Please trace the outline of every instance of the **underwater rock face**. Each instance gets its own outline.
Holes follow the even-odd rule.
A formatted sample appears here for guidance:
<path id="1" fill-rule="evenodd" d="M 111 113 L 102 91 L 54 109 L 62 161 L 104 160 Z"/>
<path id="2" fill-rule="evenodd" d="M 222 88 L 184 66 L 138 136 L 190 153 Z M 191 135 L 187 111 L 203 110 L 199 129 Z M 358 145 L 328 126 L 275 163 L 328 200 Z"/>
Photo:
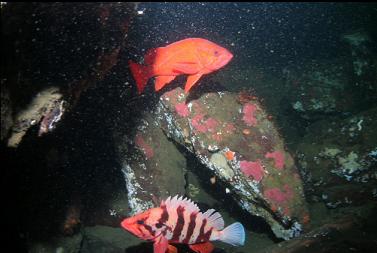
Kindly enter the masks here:
<path id="1" fill-rule="evenodd" d="M 117 142 L 118 158 L 120 162 L 126 183 L 129 211 L 130 216 L 160 204 L 160 200 L 167 198 L 167 197 L 185 193 L 184 169 L 186 166 L 184 157 L 176 148 L 173 143 L 169 142 L 159 126 L 153 113 L 146 112 L 142 119 L 137 125 L 135 134 L 121 133 L 114 138 Z"/>
<path id="2" fill-rule="evenodd" d="M 134 4 L 128 3 L 80 3 L 75 5 L 62 3 L 8 3 L 1 6 L 4 42 L 2 67 L 4 76 L 2 80 L 2 97 L 2 116 L 8 117 L 2 130 L 2 140 L 8 138 L 7 143 L 8 147 L 16 148 L 30 128 L 39 125 L 38 137 L 52 131 L 64 117 L 66 113 L 75 107 L 81 95 L 90 87 L 102 80 L 117 63 L 120 50 L 124 48 L 130 21 L 134 14 Z"/>
<path id="3" fill-rule="evenodd" d="M 301 180 L 291 155 L 285 151 L 283 141 L 267 114 L 256 100 L 239 100 L 237 94 L 226 92 L 212 92 L 204 94 L 199 98 L 190 101 L 186 104 L 184 100 L 188 99 L 180 87 L 166 92 L 160 97 L 159 109 L 158 114 L 165 133 L 192 153 L 219 178 L 221 183 L 245 211 L 255 215 L 263 217 L 271 227 L 277 237 L 287 239 L 297 236 L 301 233 L 303 224 L 309 221 L 309 215 L 306 207 Z"/>
<path id="4" fill-rule="evenodd" d="M 369 72 L 373 61 L 372 54 L 370 49 L 372 41 L 370 37 L 367 32 L 360 30 L 344 34 L 341 38 L 344 41 L 349 45 L 351 51 L 352 59 L 352 63 L 355 76 L 362 76 Z"/>
<path id="5" fill-rule="evenodd" d="M 324 61 L 314 61 L 303 67 L 304 72 L 301 70 L 296 73 L 285 68 L 283 72 L 286 80 L 285 85 L 288 91 L 285 95 L 290 102 L 292 110 L 296 112 L 300 117 L 311 121 L 321 119 L 326 117 L 330 114 L 345 114 L 357 111 L 361 108 L 365 108 L 374 103 L 377 99 L 377 71 L 375 65 L 376 64 L 371 52 L 372 44 L 372 40 L 366 32 L 359 31 L 353 33 L 345 34 L 340 38 L 349 49 L 349 53 L 344 56 L 335 59 Z"/>
<path id="6" fill-rule="evenodd" d="M 302 142 L 297 148 L 299 165 L 305 175 L 304 178 L 307 188 L 312 195 L 313 200 L 324 203 L 328 208 L 351 207 L 356 207 L 367 204 L 376 200 L 377 194 L 377 137 L 375 129 L 377 129 L 377 108 L 375 107 L 344 119 L 340 119 L 335 117 L 325 120 L 317 122 L 310 127 L 307 135 L 303 138 Z"/>
<path id="7" fill-rule="evenodd" d="M 313 120 L 313 119 L 322 118 L 331 113 L 344 112 L 348 110 L 354 105 L 350 103 L 349 95 L 347 92 L 347 84 L 349 79 L 347 66 L 343 63 L 344 61 L 325 63 L 327 64 L 314 63 L 310 64 L 304 72 L 297 75 L 294 73 L 290 73 L 286 82 L 289 91 L 286 95 L 291 104 L 292 109 L 303 118 Z"/>
<path id="8" fill-rule="evenodd" d="M 0 92 L 1 96 L 1 141 L 7 137 L 8 132 L 11 128 L 13 124 L 12 113 L 12 109 L 9 91 L 6 87 L 2 87 Z"/>
<path id="9" fill-rule="evenodd" d="M 258 252 L 263 253 L 287 253 L 285 252 L 295 253 L 306 252 L 304 253 L 327 252 L 375 252 L 377 248 L 377 244 L 374 239 L 374 234 L 365 233 L 365 231 L 360 228 L 360 224 L 366 223 L 366 217 L 346 216 L 345 217 L 337 218 L 327 222 L 307 233 L 303 236 L 268 247 Z M 367 216 L 371 217 L 372 213 Z"/>
<path id="10" fill-rule="evenodd" d="M 33 99 L 29 105 L 27 105 L 25 109 L 20 111 L 14 118 L 14 124 L 12 128 L 11 134 L 8 140 L 8 147 L 17 147 L 26 133 L 28 129 L 32 126 L 38 124 L 41 120 L 40 134 L 50 131 L 54 128 L 54 124 L 59 121 L 64 111 L 64 100 L 62 100 L 62 94 L 57 87 L 50 87 L 38 93 Z"/>

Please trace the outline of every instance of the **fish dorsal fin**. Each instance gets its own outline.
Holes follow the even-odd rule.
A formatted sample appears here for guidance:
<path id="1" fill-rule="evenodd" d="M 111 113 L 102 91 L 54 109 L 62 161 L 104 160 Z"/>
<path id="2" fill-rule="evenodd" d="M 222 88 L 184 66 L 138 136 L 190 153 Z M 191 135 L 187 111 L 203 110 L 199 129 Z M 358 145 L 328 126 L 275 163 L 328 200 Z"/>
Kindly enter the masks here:
<path id="1" fill-rule="evenodd" d="M 176 196 L 172 198 L 170 197 L 166 199 L 167 200 L 161 202 L 161 205 L 165 205 L 167 209 L 175 209 L 179 207 L 177 206 L 182 206 L 184 207 L 186 211 L 190 213 L 195 212 L 199 213 L 200 211 L 200 210 L 196 204 L 190 200 L 186 198 L 183 198 L 181 195 L 179 198 L 177 194 Z"/>
<path id="2" fill-rule="evenodd" d="M 192 213 L 190 212 L 195 212 L 199 214 L 197 215 L 203 219 L 207 219 L 207 224 L 218 230 L 222 230 L 224 227 L 224 221 L 220 213 L 216 212 L 214 209 L 210 209 L 205 212 L 206 213 L 201 213 L 200 210 L 196 204 L 189 199 L 176 195 L 175 197 L 169 197 L 164 201 L 161 202 L 161 206 L 165 205 L 167 209 L 172 210 L 174 210 L 178 208 L 178 206 L 183 206 L 187 212 Z"/>
<path id="3" fill-rule="evenodd" d="M 203 214 L 203 218 L 206 218 L 208 223 L 208 224 L 212 225 L 215 229 L 220 230 L 222 230 L 224 227 L 224 221 L 220 213 L 217 212 L 213 209 L 209 209 Z"/>
<path id="4" fill-rule="evenodd" d="M 144 57 L 144 64 L 149 65 L 154 65 L 158 64 L 159 65 L 163 65 L 185 52 L 185 48 L 173 47 L 159 47 L 157 48 L 152 48 L 147 51 Z"/>
<path id="5" fill-rule="evenodd" d="M 144 64 L 149 65 L 153 65 L 158 61 L 161 63 L 165 63 L 165 62 L 170 60 L 171 57 L 174 57 L 174 53 L 179 53 L 178 49 L 177 51 L 176 49 L 175 52 L 171 50 L 169 51 L 165 48 L 167 47 L 160 47 L 156 48 L 152 48 L 147 51 L 144 57 Z"/>

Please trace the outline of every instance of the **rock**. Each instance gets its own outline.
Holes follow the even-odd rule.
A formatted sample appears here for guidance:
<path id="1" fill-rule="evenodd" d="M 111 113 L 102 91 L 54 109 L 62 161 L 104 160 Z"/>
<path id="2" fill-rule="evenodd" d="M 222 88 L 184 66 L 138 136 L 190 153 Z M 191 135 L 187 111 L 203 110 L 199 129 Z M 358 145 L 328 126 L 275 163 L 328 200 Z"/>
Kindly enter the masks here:
<path id="1" fill-rule="evenodd" d="M 342 40 L 346 42 L 349 46 L 351 50 L 352 59 L 353 59 L 352 63 L 354 72 L 356 76 L 361 76 L 370 71 L 371 63 L 371 53 L 370 48 L 372 40 L 368 34 L 365 31 L 359 30 L 343 34 L 341 37 Z"/>
<path id="2" fill-rule="evenodd" d="M 9 131 L 13 125 L 12 110 L 11 102 L 10 98 L 9 89 L 5 87 L 1 84 L 2 86 L 0 93 L 1 95 L 1 141 L 3 141 L 8 135 Z"/>
<path id="3" fill-rule="evenodd" d="M 191 99 L 184 94 L 180 87 L 166 92 L 161 96 L 157 113 L 166 134 L 196 156 L 222 183 L 224 192 L 228 187 L 229 192 L 243 209 L 253 215 L 262 216 L 271 227 L 277 237 L 287 239 L 299 235 L 302 231 L 303 224 L 307 223 L 309 218 L 303 193 L 301 180 L 291 155 L 285 150 L 283 141 L 272 122 L 257 100 L 253 100 L 238 102 L 237 94 L 226 92 L 209 92 Z M 217 151 L 209 150 L 209 145 L 218 147 Z"/>
<path id="4" fill-rule="evenodd" d="M 33 253 L 42 253 L 40 252 L 47 253 L 78 253 L 83 251 L 81 251 L 81 247 L 83 240 L 83 234 L 79 233 L 69 237 L 62 237 L 64 236 L 51 238 L 48 242 L 38 242 L 32 243 L 28 251 L 28 252 Z"/>
<path id="5" fill-rule="evenodd" d="M 136 127 L 134 133 L 124 132 L 118 133 L 115 138 L 118 152 L 118 158 L 122 167 L 128 194 L 129 216 L 160 204 L 160 201 L 170 196 L 174 196 L 177 194 L 183 195 L 185 192 L 184 170 L 186 166 L 185 158 L 177 149 L 173 143 L 168 141 L 161 128 L 158 121 L 155 120 L 155 115 L 146 112 L 142 119 Z"/>
<path id="6" fill-rule="evenodd" d="M 133 4 L 108 3 L 99 5 L 87 3 L 81 3 L 73 6 L 62 3 L 35 3 L 31 4 L 19 3 L 8 3 L 1 6 L 2 14 L 3 34 L 5 43 L 3 47 L 4 59 L 2 63 L 3 74 L 2 83 L 2 104 L 6 105 L 2 111 L 2 116 L 10 116 L 9 111 L 14 115 L 14 119 L 8 119 L 2 130 L 2 138 L 8 138 L 7 142 L 9 147 L 16 148 L 30 128 L 39 125 L 38 137 L 52 131 L 65 115 L 75 107 L 80 97 L 89 87 L 93 87 L 106 76 L 117 62 L 120 50 L 125 46 L 125 39 L 133 12 Z M 10 136 L 6 135 L 11 127 Z M 32 136 L 37 132 L 33 131 Z"/>
<path id="7" fill-rule="evenodd" d="M 14 120 L 14 124 L 12 128 L 11 134 L 8 140 L 8 147 L 17 147 L 22 140 L 27 131 L 30 127 L 39 123 L 45 115 L 45 121 L 42 120 L 40 133 L 45 132 L 51 131 L 55 127 L 55 123 L 59 121 L 61 117 L 64 112 L 64 100 L 62 100 L 62 94 L 58 87 L 49 87 L 36 95 L 33 99 L 30 104 L 26 106 L 24 110 L 22 110 L 15 116 Z"/>
<path id="8" fill-rule="evenodd" d="M 307 135 L 303 139 L 301 144 L 297 146 L 299 164 L 305 175 L 305 181 L 312 195 L 313 200 L 324 202 L 328 208 L 334 208 L 365 205 L 376 199 L 377 161 L 377 137 L 375 132 L 377 115 L 377 107 L 375 107 L 344 119 L 335 117 L 325 120 L 317 122 L 310 127 Z"/>
<path id="9" fill-rule="evenodd" d="M 373 104 L 377 101 L 377 87 L 376 83 L 377 71 L 375 65 L 376 63 L 371 52 L 372 45 L 372 41 L 370 37 L 366 32 L 361 31 L 357 31 L 349 34 L 344 34 L 341 39 L 346 43 L 349 49 L 349 53 L 343 56 L 325 61 L 317 61 L 313 60 L 311 63 L 304 65 L 300 71 L 296 71 L 286 69 L 284 73 L 286 80 L 287 93 L 285 93 L 285 98 L 291 105 L 291 109 L 302 118 L 311 121 L 322 119 L 329 115 L 346 115 L 353 112 L 357 113 Z"/>
<path id="10" fill-rule="evenodd" d="M 125 249 L 134 246 L 139 245 L 142 241 L 129 233 L 125 232 L 122 228 L 115 228 L 104 226 L 95 226 L 93 227 L 86 227 L 83 232 L 84 236 L 81 251 L 79 252 L 87 253 L 91 252 L 96 253 L 107 252 L 118 253 L 125 252 Z"/>
<path id="11" fill-rule="evenodd" d="M 257 253 L 281 253 L 286 252 L 297 253 L 304 252 L 306 253 L 317 252 L 373 252 L 377 250 L 377 244 L 374 239 L 375 234 L 370 234 L 362 230 L 361 227 L 365 220 L 359 217 L 345 216 L 345 217 L 334 219 L 300 237 L 271 246 Z"/>
<path id="12" fill-rule="evenodd" d="M 221 153 L 218 152 L 218 153 L 213 154 L 210 158 L 210 163 L 211 163 L 215 166 L 221 170 L 223 177 L 228 180 L 232 179 L 235 174 L 231 167 L 228 165 L 226 157 Z"/>
<path id="13" fill-rule="evenodd" d="M 354 100 L 349 98 L 347 87 L 349 77 L 347 65 L 344 64 L 345 60 L 336 59 L 331 62 L 320 63 L 314 62 L 305 67 L 304 71 L 301 71 L 297 74 L 291 71 L 286 84 L 289 91 L 285 94 L 293 110 L 303 118 L 310 120 L 316 120 L 324 117 L 327 115 L 341 112 L 345 112 L 351 109 L 354 104 L 349 102 Z"/>
<path id="14" fill-rule="evenodd" d="M 1 3 L 1 15 L 3 43 L 1 49 L 2 59 L 1 63 L 2 75 L 1 84 L 2 122 L 1 137 L 4 145 L 2 150 L 8 155 L 2 156 L 5 167 L 4 176 L 4 188 L 16 190 L 9 191 L 10 202 L 3 205 L 15 207 L 8 210 L 6 215 L 14 228 L 16 236 L 26 245 L 31 245 L 33 242 L 53 238 L 61 230 L 73 236 L 65 239 L 76 237 L 75 233 L 84 222 L 83 216 L 91 211 L 86 198 L 82 207 L 74 205 L 70 207 L 68 202 L 76 188 L 89 195 L 88 190 L 94 188 L 84 184 L 82 178 L 97 177 L 103 183 L 102 177 L 89 166 L 88 171 L 78 164 L 91 152 L 83 149 L 77 152 L 78 143 L 87 143 L 87 139 L 81 135 L 86 130 L 73 128 L 73 118 L 87 122 L 88 117 L 72 113 L 71 121 L 66 124 L 59 125 L 67 115 L 76 109 L 79 101 L 88 89 L 95 89 L 117 64 L 120 53 L 125 47 L 127 30 L 134 12 L 133 3 L 80 3 L 76 4 L 56 3 Z M 47 248 L 53 252 L 75 252 L 76 249 L 66 248 L 58 244 Z M 66 141 L 76 133 L 80 133 L 80 140 Z M 67 129 L 61 129 L 48 136 L 43 136 L 61 126 L 68 126 Z M 95 197 L 98 206 L 106 206 L 107 203 L 99 203 L 104 200 Z M 111 168 L 102 173 L 111 178 Z M 78 170 L 70 170 L 75 160 Z M 107 188 L 105 184 L 98 184 L 101 189 Z M 42 246 L 37 252 L 45 251 Z M 71 152 L 67 152 L 63 146 L 67 147 Z M 80 158 L 75 158 L 75 151 Z"/>

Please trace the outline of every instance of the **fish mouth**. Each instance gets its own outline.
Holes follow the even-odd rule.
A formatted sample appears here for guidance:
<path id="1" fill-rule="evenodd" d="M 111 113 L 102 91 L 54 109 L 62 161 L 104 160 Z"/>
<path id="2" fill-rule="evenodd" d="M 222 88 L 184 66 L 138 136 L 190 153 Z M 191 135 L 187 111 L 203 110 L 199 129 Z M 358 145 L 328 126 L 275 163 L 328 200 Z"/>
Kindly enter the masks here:
<path id="1" fill-rule="evenodd" d="M 123 228 L 131 233 L 134 233 L 135 229 L 133 225 L 131 220 L 127 219 L 126 219 L 122 221 L 121 224 L 121 225 Z"/>
<path id="2" fill-rule="evenodd" d="M 224 65 L 221 66 L 227 65 L 226 64 L 230 61 L 231 61 L 233 57 L 234 57 L 232 53 L 226 49 L 224 49 L 223 53 L 220 55 L 219 59 L 219 63 Z"/>
<path id="3" fill-rule="evenodd" d="M 228 52 L 228 54 L 226 58 L 227 58 L 227 59 L 225 64 L 229 63 L 231 61 L 234 56 L 232 53 Z"/>

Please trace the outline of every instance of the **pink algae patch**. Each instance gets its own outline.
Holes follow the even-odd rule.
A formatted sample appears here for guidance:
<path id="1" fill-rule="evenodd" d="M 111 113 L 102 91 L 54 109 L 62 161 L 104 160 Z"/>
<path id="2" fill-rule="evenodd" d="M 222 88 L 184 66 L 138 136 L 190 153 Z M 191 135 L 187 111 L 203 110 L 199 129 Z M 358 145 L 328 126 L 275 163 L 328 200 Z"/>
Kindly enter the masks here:
<path id="1" fill-rule="evenodd" d="M 218 121 L 212 118 L 209 118 L 206 122 L 205 120 L 205 124 L 208 130 L 213 131 L 218 125 Z"/>
<path id="2" fill-rule="evenodd" d="M 244 161 L 240 161 L 240 168 L 244 175 L 249 177 L 251 176 L 255 181 L 260 182 L 263 177 L 264 170 L 259 160 L 255 161 L 257 162 Z"/>
<path id="3" fill-rule="evenodd" d="M 134 140 L 137 147 L 139 147 L 144 153 L 147 159 L 149 159 L 153 157 L 154 156 L 154 152 L 152 148 L 145 142 L 140 133 L 137 133 Z"/>
<path id="4" fill-rule="evenodd" d="M 214 132 L 215 128 L 218 126 L 218 122 L 216 119 L 210 118 L 205 121 L 203 121 L 204 114 L 197 114 L 192 118 L 191 123 L 195 129 L 199 132 L 204 133 L 209 131 L 210 132 Z"/>
<path id="5" fill-rule="evenodd" d="M 278 188 L 274 188 L 268 189 L 264 191 L 264 196 L 273 202 L 280 204 L 281 204 L 292 198 L 294 194 L 290 186 L 286 184 L 285 186 L 284 184 L 284 191 Z"/>
<path id="6" fill-rule="evenodd" d="M 216 133 L 215 132 L 212 136 L 212 139 L 216 141 L 217 142 L 221 142 L 223 138 L 222 137 L 222 136 Z"/>
<path id="7" fill-rule="evenodd" d="M 283 153 L 279 151 L 277 151 L 270 153 L 271 152 L 266 153 L 265 158 L 273 158 L 275 162 L 275 167 L 280 170 L 284 168 L 285 161 L 284 158 L 284 153 Z"/>
<path id="8" fill-rule="evenodd" d="M 178 114 L 179 115 L 183 117 L 187 117 L 190 113 L 190 112 L 186 104 L 185 103 L 185 102 L 181 103 L 176 104 L 175 109 Z"/>
<path id="9" fill-rule="evenodd" d="M 224 131 L 225 129 L 226 133 L 231 134 L 236 130 L 236 128 L 233 123 L 227 123 L 225 127 L 224 126 Z"/>
<path id="10" fill-rule="evenodd" d="M 246 124 L 246 125 L 250 126 L 254 126 L 257 124 L 257 120 L 255 117 L 255 112 L 257 109 L 256 105 L 250 103 L 246 103 L 243 108 L 243 114 L 244 114 L 242 119 Z"/>

